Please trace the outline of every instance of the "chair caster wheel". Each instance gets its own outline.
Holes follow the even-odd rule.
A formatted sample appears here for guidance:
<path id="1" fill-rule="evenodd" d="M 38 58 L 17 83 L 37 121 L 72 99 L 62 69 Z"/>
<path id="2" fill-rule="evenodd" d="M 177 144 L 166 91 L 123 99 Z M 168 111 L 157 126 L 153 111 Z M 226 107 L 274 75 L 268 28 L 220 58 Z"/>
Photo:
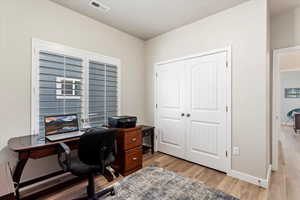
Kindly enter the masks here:
<path id="1" fill-rule="evenodd" d="M 114 190 L 113 189 L 110 193 L 111 196 L 115 196 L 115 194 L 116 194 Z"/>

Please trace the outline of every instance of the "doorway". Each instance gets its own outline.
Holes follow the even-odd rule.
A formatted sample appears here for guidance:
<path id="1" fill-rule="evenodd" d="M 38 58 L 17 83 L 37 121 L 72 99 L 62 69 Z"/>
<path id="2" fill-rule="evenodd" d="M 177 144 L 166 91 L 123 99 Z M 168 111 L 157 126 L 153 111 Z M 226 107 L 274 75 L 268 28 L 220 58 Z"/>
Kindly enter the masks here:
<path id="1" fill-rule="evenodd" d="M 297 127 L 297 123 L 300 127 L 300 125 L 297 121 L 298 117 L 300 120 L 300 46 L 296 47 L 274 50 L 273 69 L 273 120 L 272 143 L 272 168 L 277 171 L 277 175 L 281 174 L 283 178 L 280 182 L 287 196 L 287 199 L 296 200 L 300 195 L 299 184 L 300 186 L 300 169 L 299 165 L 300 159 L 299 149 L 300 145 L 300 133 Z"/>

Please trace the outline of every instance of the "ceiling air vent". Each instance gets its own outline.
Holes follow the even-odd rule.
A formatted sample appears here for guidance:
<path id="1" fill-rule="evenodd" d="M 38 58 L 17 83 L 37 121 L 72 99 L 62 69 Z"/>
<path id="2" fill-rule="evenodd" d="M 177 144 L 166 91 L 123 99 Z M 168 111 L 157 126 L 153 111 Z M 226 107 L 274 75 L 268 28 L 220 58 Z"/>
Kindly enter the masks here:
<path id="1" fill-rule="evenodd" d="M 102 11 L 103 12 L 108 12 L 110 9 L 111 8 L 107 6 L 100 2 L 95 0 L 91 0 L 89 4 L 90 6 L 94 8 Z"/>

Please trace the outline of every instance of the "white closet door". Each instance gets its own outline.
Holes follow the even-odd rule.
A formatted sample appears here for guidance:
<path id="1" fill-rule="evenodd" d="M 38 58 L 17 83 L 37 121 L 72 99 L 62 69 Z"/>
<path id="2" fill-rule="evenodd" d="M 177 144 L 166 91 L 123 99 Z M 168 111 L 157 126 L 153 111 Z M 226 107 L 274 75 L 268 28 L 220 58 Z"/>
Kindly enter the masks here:
<path id="1" fill-rule="evenodd" d="M 157 98 L 157 122 L 159 134 L 158 145 L 158 150 L 162 152 L 182 158 L 184 158 L 185 154 L 185 139 L 186 135 L 185 130 L 185 117 L 181 116 L 184 111 L 184 75 L 182 65 L 184 64 L 181 62 L 173 62 L 175 63 L 170 63 L 159 66 L 157 72 Z"/>
<path id="2" fill-rule="evenodd" d="M 187 118 L 186 153 L 186 158 L 191 161 L 206 166 L 222 171 L 227 171 L 226 164 L 226 53 L 219 53 L 217 54 L 191 59 L 185 62 L 187 100 L 186 109 L 188 114 Z"/>

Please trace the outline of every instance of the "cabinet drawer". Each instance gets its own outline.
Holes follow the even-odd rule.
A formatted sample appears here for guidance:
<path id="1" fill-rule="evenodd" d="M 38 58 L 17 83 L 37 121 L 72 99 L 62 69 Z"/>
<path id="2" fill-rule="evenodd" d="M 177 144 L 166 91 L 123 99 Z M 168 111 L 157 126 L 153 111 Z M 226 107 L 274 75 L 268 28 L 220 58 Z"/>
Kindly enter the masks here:
<path id="1" fill-rule="evenodd" d="M 142 166 L 142 150 L 139 146 L 138 148 L 133 149 L 125 152 L 125 163 L 124 170 L 127 171 L 132 170 L 134 169 Z"/>
<path id="2" fill-rule="evenodd" d="M 127 150 L 132 149 L 138 147 L 142 145 L 142 132 L 139 130 L 135 130 L 137 131 L 127 132 L 124 134 L 124 150 Z"/>

